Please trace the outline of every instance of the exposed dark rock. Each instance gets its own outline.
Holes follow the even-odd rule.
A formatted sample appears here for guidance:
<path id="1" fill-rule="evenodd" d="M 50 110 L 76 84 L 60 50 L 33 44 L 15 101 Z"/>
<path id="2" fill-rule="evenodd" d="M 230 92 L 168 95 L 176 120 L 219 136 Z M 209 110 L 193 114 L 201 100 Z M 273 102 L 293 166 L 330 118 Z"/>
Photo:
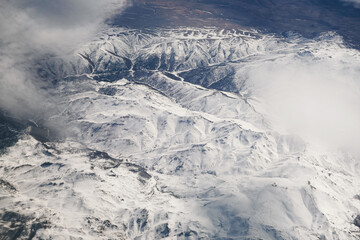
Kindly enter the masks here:
<path id="1" fill-rule="evenodd" d="M 99 89 L 99 93 L 110 96 L 114 96 L 116 94 L 117 90 L 116 88 L 106 87 L 108 88 L 101 88 Z"/>
<path id="2" fill-rule="evenodd" d="M 38 230 L 43 229 L 45 229 L 49 227 L 49 222 L 45 221 L 44 222 L 40 222 L 32 223 L 30 229 L 30 233 L 28 239 L 33 239 L 35 236 Z"/>
<path id="3" fill-rule="evenodd" d="M 191 230 L 183 232 L 182 232 L 178 234 L 179 237 L 183 237 L 183 236 L 187 238 L 190 237 L 194 236 L 192 237 L 194 237 L 198 235 L 199 234 L 195 231 Z"/>
<path id="4" fill-rule="evenodd" d="M 50 144 L 45 143 L 41 143 L 43 144 L 41 145 L 47 149 L 47 151 L 43 151 L 43 152 L 45 155 L 50 154 L 52 155 L 50 156 L 55 156 L 50 152 L 48 151 L 51 150 L 51 151 L 56 153 L 57 154 L 61 154 L 61 151 L 57 150 L 55 147 Z"/>
<path id="5" fill-rule="evenodd" d="M 43 127 L 34 126 L 30 126 L 30 130 L 29 134 L 37 140 L 41 142 L 46 142 L 50 141 L 50 129 Z"/>
<path id="6" fill-rule="evenodd" d="M 140 182 L 144 183 L 149 179 L 152 177 L 149 173 L 147 173 L 146 169 L 138 165 L 131 163 L 125 163 L 125 165 L 130 169 L 128 170 L 134 173 L 138 173 L 139 174 L 139 178 L 138 178 Z"/>
<path id="7" fill-rule="evenodd" d="M 6 181 L 2 179 L 0 179 L 0 188 L 2 188 L 10 192 L 16 192 L 17 190 L 13 185 Z"/>
<path id="8" fill-rule="evenodd" d="M 50 227 L 50 223 L 46 220 L 35 219 L 35 218 L 28 216 L 22 215 L 18 213 L 9 211 L 5 211 L 4 213 L 0 214 L 1 219 L 0 224 L 0 235 L 2 240 L 28 239 L 31 240 L 36 236 L 37 231 L 41 229 L 45 229 Z"/>
<path id="9" fill-rule="evenodd" d="M 156 230 L 156 238 L 165 238 L 169 236 L 170 230 L 168 226 L 168 223 L 166 223 L 156 227 L 155 232 Z"/>
<path id="10" fill-rule="evenodd" d="M 140 57 L 137 59 L 136 60 L 134 67 L 135 70 L 140 70 L 144 69 L 149 70 L 155 70 L 159 68 L 160 66 L 160 59 L 157 55 L 153 54 L 154 55 L 150 55 L 148 58 L 142 59 L 144 58 Z"/>
<path id="11" fill-rule="evenodd" d="M 113 224 L 108 220 L 104 220 L 106 221 L 103 221 L 103 223 L 107 228 L 116 229 L 119 227 Z"/>
<path id="12" fill-rule="evenodd" d="M 97 234 L 102 233 L 108 230 L 117 230 L 121 229 L 117 225 L 113 224 L 108 220 L 103 220 L 97 217 L 87 217 L 86 220 L 85 226 L 90 229 Z"/>
<path id="13" fill-rule="evenodd" d="M 151 177 L 152 176 L 145 171 L 140 171 L 139 174 L 139 176 L 146 179 L 150 179 Z"/>
<path id="14" fill-rule="evenodd" d="M 8 116 L 0 110 L 0 154 L 2 154 L 6 148 L 11 146 L 15 144 L 18 140 L 19 136 L 21 135 L 22 131 L 26 129 L 26 123 L 18 119 Z"/>
<path id="15" fill-rule="evenodd" d="M 181 79 L 181 78 L 171 73 L 167 72 L 163 72 L 164 75 L 174 80 L 180 81 Z"/>
<path id="16" fill-rule="evenodd" d="M 105 159 L 114 160 L 116 160 L 110 156 L 109 155 L 108 153 L 100 151 L 93 151 L 89 153 L 89 157 L 92 159 L 99 158 Z"/>
<path id="17" fill-rule="evenodd" d="M 148 216 L 148 211 L 146 209 L 142 209 L 138 215 L 138 219 L 137 217 L 136 222 L 139 230 L 144 231 L 146 226 L 147 226 L 148 220 L 149 214 Z"/>
<path id="18" fill-rule="evenodd" d="M 46 163 L 42 163 L 40 166 L 43 168 L 46 168 L 54 164 L 50 162 L 44 162 Z"/>
<path id="19" fill-rule="evenodd" d="M 358 227 L 360 228 L 360 215 L 357 215 L 355 219 L 354 220 L 354 224 Z"/>
<path id="20" fill-rule="evenodd" d="M 55 156 L 50 152 L 45 150 L 41 152 L 43 153 L 43 154 L 50 157 L 53 156 Z"/>
<path id="21" fill-rule="evenodd" d="M 51 182 L 50 183 L 44 184 L 39 185 L 39 187 L 43 187 L 52 186 L 57 186 L 57 183 Z"/>
<path id="22" fill-rule="evenodd" d="M 54 166 L 58 167 L 58 170 L 66 165 L 62 164 L 63 163 L 56 163 L 54 164 L 50 162 L 44 162 L 46 163 L 42 163 L 40 166 L 43 168 L 46 168 L 52 166 Z"/>

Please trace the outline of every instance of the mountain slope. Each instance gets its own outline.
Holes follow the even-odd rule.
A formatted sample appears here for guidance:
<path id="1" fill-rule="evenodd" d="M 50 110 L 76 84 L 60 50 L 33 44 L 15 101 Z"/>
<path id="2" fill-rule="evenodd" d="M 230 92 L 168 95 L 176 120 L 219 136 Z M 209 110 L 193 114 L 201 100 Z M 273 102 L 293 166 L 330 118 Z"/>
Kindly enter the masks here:
<path id="1" fill-rule="evenodd" d="M 284 39 L 253 32 L 206 29 L 172 29 L 151 31 L 122 29 L 108 30 L 97 40 L 80 49 L 71 56 L 53 59 L 38 63 L 39 76 L 55 82 L 55 91 L 61 97 L 58 102 L 59 113 L 46 120 L 57 122 L 62 119 L 67 119 L 66 128 L 61 129 L 67 137 L 60 141 L 48 142 L 35 139 L 25 131 L 21 140 L 0 157 L 2 233 L 9 239 L 14 236 L 43 238 L 108 239 L 202 239 L 356 239 L 360 237 L 358 228 L 353 222 L 360 210 L 358 158 L 345 151 L 321 151 L 300 136 L 281 133 L 272 123 L 261 99 L 256 93 L 250 75 L 254 68 L 270 62 L 280 63 L 297 59 L 314 62 L 331 57 L 345 61 L 359 59 L 359 52 L 343 47 L 339 37 L 331 33 L 325 34 L 316 40 L 309 40 L 290 33 Z"/>

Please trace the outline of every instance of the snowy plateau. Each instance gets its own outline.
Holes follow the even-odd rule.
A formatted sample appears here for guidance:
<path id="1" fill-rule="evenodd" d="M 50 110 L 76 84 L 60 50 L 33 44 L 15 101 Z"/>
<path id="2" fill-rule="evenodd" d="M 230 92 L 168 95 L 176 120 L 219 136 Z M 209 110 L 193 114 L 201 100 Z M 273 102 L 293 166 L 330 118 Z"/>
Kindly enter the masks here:
<path id="1" fill-rule="evenodd" d="M 58 96 L 57 110 L 46 119 L 49 130 L 42 132 L 36 122 L 21 133 L 19 141 L 0 155 L 0 227 L 1 239 L 257 239 L 360 239 L 360 170 L 358 156 L 341 149 L 330 151 L 320 148 L 298 135 L 285 133 L 273 124 L 261 95 L 256 94 L 256 83 L 251 82 L 251 72 L 267 63 L 283 64 L 296 61 L 306 64 L 328 63 L 348 65 L 359 63 L 360 53 L 343 45 L 342 38 L 331 32 L 322 34 L 317 39 L 306 39 L 292 32 L 279 37 L 262 34 L 251 30 L 232 30 L 185 28 L 149 30 L 116 28 L 105 30 L 97 39 L 83 46 L 69 56 L 41 58 L 34 68 L 41 79 L 51 80 Z M 65 120 L 67 125 L 54 131 L 59 136 L 51 138 L 51 122 L 61 122 Z"/>

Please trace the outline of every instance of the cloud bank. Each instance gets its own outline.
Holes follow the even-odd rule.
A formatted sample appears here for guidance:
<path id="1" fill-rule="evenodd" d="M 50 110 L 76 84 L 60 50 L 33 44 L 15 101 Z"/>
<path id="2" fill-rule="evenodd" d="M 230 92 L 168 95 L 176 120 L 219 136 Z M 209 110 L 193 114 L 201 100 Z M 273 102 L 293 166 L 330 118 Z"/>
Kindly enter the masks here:
<path id="1" fill-rule="evenodd" d="M 259 107 L 270 119 L 276 130 L 289 134 L 295 134 L 317 146 L 327 150 L 344 149 L 359 153 L 360 135 L 360 69 L 358 65 L 360 55 L 358 51 L 340 47 L 328 48 L 328 46 L 320 47 L 323 43 L 319 41 L 320 49 L 318 54 L 300 57 L 296 54 L 263 63 L 250 71 L 249 78 L 254 96 L 261 102 Z"/>
<path id="2" fill-rule="evenodd" d="M 9 112 L 18 117 L 32 117 L 43 113 L 51 101 L 51 98 L 44 89 L 49 86 L 34 77 L 31 71 L 31 64 L 39 57 L 47 55 L 52 55 L 61 56 L 77 48 L 79 45 L 92 39 L 92 38 L 103 24 L 105 19 L 113 14 L 120 13 L 130 2 L 123 0 L 65 0 L 59 1 L 37 0 L 2 0 L 0 6 L 0 108 Z"/>

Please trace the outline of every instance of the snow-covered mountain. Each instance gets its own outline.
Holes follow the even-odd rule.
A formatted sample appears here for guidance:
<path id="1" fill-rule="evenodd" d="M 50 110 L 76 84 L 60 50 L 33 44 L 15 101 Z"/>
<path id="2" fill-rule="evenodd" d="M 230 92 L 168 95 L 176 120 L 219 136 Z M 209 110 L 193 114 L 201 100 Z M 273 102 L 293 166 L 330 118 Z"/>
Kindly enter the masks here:
<path id="1" fill-rule="evenodd" d="M 314 65 L 331 64 L 338 67 L 356 69 L 360 54 L 357 50 L 346 48 L 339 36 L 333 33 L 326 33 L 311 41 L 291 32 L 281 37 L 265 35 L 255 31 L 185 28 L 148 30 L 116 29 L 105 30 L 99 38 L 79 49 L 73 55 L 40 60 L 34 69 L 39 77 L 54 82 L 59 112 L 42 121 L 48 123 L 66 120 L 66 126 L 60 129 L 44 128 L 34 123 L 24 130 L 19 141 L 0 156 L 1 226 L 0 232 L 4 239 L 20 238 L 57 239 L 320 239 L 359 239 L 360 192 L 359 159 L 355 153 L 343 149 L 321 150 L 304 136 L 284 132 L 276 126 L 261 94 L 257 90 L 260 83 L 252 79 L 257 69 L 270 63 L 285 66 L 293 61 Z M 50 141 L 53 132 L 61 132 L 62 140 Z"/>

